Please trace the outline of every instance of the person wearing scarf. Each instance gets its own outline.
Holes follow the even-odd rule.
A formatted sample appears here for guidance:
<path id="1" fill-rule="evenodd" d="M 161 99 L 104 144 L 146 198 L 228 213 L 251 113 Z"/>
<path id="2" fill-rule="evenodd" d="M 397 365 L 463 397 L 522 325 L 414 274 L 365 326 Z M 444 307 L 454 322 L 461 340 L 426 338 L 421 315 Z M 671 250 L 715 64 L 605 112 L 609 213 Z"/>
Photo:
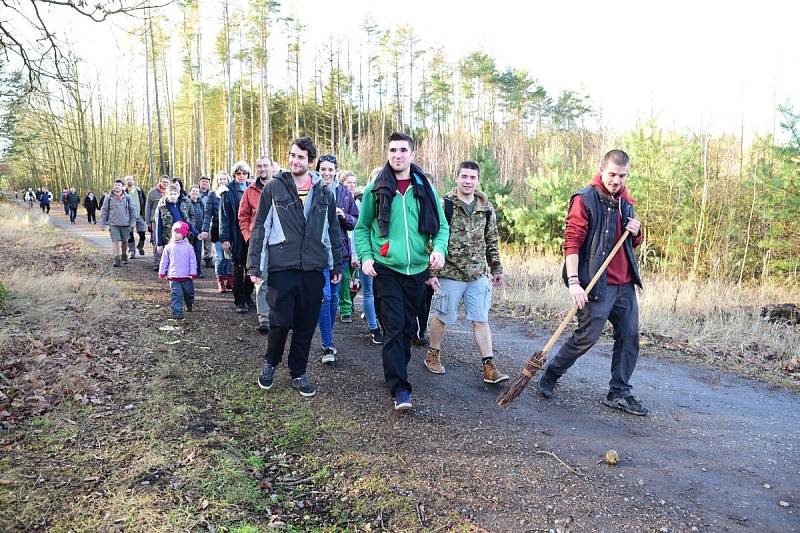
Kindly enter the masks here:
<path id="1" fill-rule="evenodd" d="M 647 415 L 647 409 L 632 395 L 630 382 L 639 354 L 639 326 L 638 305 L 635 286 L 643 287 L 633 249 L 642 242 L 639 222 L 634 213 L 634 202 L 625 185 L 629 170 L 629 157 L 623 150 L 612 150 L 604 155 L 599 174 L 595 176 L 591 184 L 573 195 L 566 220 L 565 241 L 565 261 L 562 273 L 573 305 L 578 307 L 578 328 L 554 356 L 550 358 L 539 383 L 539 390 L 545 398 L 552 398 L 557 381 L 577 360 L 598 341 L 607 320 L 614 326 L 614 342 L 608 395 L 603 402 L 606 406 L 639 416 Z M 625 230 L 631 233 L 588 295 L 585 289 Z"/>
<path id="2" fill-rule="evenodd" d="M 386 164 L 375 180 L 364 192 L 361 212 L 354 231 L 354 237 L 357 255 L 362 262 L 362 273 L 374 278 L 374 294 L 380 322 L 384 329 L 384 340 L 382 347 L 384 374 L 387 386 L 394 399 L 395 410 L 406 411 L 412 408 L 411 395 L 412 389 L 407 376 L 407 366 L 411 356 L 410 344 L 417 331 L 416 319 L 425 294 L 425 282 L 429 277 L 429 268 L 440 269 L 444 264 L 450 230 L 439 197 L 419 167 L 414 164 L 414 144 L 411 137 L 402 133 L 393 133 L 389 138 Z M 433 251 L 428 253 L 429 244 Z"/>
<path id="3" fill-rule="evenodd" d="M 150 241 L 152 245 L 153 259 L 153 267 L 154 271 L 158 272 L 160 265 L 160 253 L 157 241 L 154 215 L 159 202 L 166 194 L 167 188 L 170 184 L 170 177 L 166 175 L 161 175 L 156 185 L 148 191 L 146 198 L 145 211 L 145 223 L 150 234 Z"/>

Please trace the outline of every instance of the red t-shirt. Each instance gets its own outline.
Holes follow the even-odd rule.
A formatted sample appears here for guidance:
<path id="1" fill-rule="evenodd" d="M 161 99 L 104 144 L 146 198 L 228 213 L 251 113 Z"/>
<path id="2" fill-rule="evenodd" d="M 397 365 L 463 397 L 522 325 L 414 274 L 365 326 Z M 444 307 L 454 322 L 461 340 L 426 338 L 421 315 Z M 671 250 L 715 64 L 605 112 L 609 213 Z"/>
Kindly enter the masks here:
<path id="1" fill-rule="evenodd" d="M 406 179 L 408 180 L 397 180 L 397 191 L 402 195 L 404 195 L 411 183 L 411 179 Z"/>

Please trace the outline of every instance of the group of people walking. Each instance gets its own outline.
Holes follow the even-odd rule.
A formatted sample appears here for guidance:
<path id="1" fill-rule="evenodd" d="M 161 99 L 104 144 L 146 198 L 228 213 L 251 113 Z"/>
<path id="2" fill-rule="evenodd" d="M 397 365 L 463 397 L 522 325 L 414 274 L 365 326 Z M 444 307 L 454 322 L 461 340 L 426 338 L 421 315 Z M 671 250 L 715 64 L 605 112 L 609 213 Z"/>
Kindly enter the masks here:
<path id="1" fill-rule="evenodd" d="M 236 313 L 257 312 L 259 332 L 267 336 L 265 360 L 257 381 L 260 388 L 270 390 L 285 355 L 292 387 L 308 398 L 317 392 L 306 370 L 314 332 L 320 330 L 322 363 L 334 363 L 340 356 L 333 339 L 337 314 L 343 323 L 352 322 L 352 294 L 363 290 L 362 315 L 374 343 L 381 346 L 384 380 L 398 412 L 412 409 L 412 388 L 408 374 L 412 342 L 429 341 L 423 365 L 432 373 L 445 374 L 446 355 L 441 345 L 448 326 L 455 322 L 462 303 L 480 359 L 481 380 L 494 385 L 510 379 L 496 365 L 488 319 L 493 289 L 504 281 L 495 208 L 479 188 L 481 168 L 475 161 L 465 160 L 456 168 L 455 187 L 441 198 L 425 172 L 415 164 L 415 141 L 405 133 L 393 133 L 388 139 L 386 164 L 374 170 L 362 192 L 357 186 L 358 178 L 352 171 L 340 172 L 335 155 L 318 155 L 314 142 L 306 136 L 292 141 L 286 170 L 280 168 L 266 155 L 255 160 L 255 176 L 245 161 L 235 162 L 229 174 L 220 171 L 213 180 L 203 177 L 187 191 L 179 178 L 164 176 L 145 194 L 132 177 L 117 181 L 102 202 L 100 224 L 110 229 L 115 267 L 125 264 L 138 253 L 144 256 L 145 230 L 150 231 L 155 271 L 171 282 L 172 318 L 181 319 L 194 304 L 194 279 L 213 264 L 218 292 L 232 292 Z M 642 239 L 626 184 L 629 162 L 625 151 L 608 151 L 593 182 L 572 197 L 565 230 L 565 283 L 572 303 L 578 307 L 578 329 L 549 362 L 538 386 L 545 399 L 553 396 L 560 377 L 598 340 L 607 319 L 615 326 L 612 373 L 605 405 L 641 416 L 648 412 L 631 393 L 630 381 L 639 353 L 638 308 L 634 285 L 642 286 L 633 250 Z M 583 291 L 625 229 L 632 234 L 589 295 Z"/>
<path id="2" fill-rule="evenodd" d="M 22 196 L 27 208 L 32 208 L 34 203 L 38 203 L 43 213 L 48 215 L 50 212 L 51 204 L 54 199 L 53 194 L 45 187 L 34 189 L 29 187 Z M 63 189 L 59 199 L 63 206 L 65 214 L 69 217 L 71 224 L 76 224 L 77 215 L 77 211 L 81 203 L 81 199 L 75 187 Z M 90 190 L 83 199 L 82 204 L 86 211 L 88 224 L 97 224 L 96 213 L 100 206 L 97 197 Z"/>

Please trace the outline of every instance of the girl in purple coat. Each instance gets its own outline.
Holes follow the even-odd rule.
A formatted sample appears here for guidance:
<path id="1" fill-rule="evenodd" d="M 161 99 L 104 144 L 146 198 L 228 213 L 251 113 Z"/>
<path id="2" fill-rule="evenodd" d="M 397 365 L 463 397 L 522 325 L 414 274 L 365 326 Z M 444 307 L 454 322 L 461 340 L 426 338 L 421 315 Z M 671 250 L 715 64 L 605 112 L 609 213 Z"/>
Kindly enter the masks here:
<path id="1" fill-rule="evenodd" d="M 320 157 L 317 166 L 317 170 L 329 189 L 333 192 L 336 202 L 336 212 L 340 227 L 343 261 L 342 269 L 349 269 L 352 254 L 348 232 L 354 229 L 358 216 L 358 209 L 352 194 L 346 185 L 339 183 L 337 177 L 337 161 L 334 155 L 325 155 Z M 334 284 L 330 282 L 329 268 L 325 268 L 324 275 L 326 282 L 323 292 L 323 298 L 319 320 L 319 326 L 323 347 L 322 363 L 334 363 L 337 352 L 333 342 L 333 325 L 338 312 L 339 290 L 339 284 Z"/>
<path id="2" fill-rule="evenodd" d="M 197 277 L 197 262 L 194 248 L 187 240 L 190 230 L 189 226 L 186 222 L 180 221 L 172 225 L 172 240 L 164 248 L 160 263 L 159 274 L 160 278 L 169 280 L 171 288 L 171 305 L 173 318 L 179 320 L 183 318 L 184 307 L 191 313 L 194 300 L 194 290 L 193 279 Z"/>

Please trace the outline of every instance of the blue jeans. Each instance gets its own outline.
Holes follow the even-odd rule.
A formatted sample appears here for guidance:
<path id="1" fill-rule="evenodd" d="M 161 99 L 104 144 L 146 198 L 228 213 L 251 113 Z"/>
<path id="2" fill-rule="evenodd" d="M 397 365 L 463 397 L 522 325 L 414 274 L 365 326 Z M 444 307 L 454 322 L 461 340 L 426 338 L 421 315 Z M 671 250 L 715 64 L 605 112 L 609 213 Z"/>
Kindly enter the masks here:
<path id="1" fill-rule="evenodd" d="M 362 294 L 363 299 L 362 303 L 366 320 L 369 328 L 371 330 L 378 328 L 375 305 L 374 301 L 373 284 L 374 278 L 359 271 L 363 293 Z"/>
<path id="2" fill-rule="evenodd" d="M 186 281 L 170 281 L 171 291 L 171 306 L 173 317 L 182 317 L 184 313 L 184 302 L 188 311 L 192 308 L 194 301 L 194 285 L 192 280 L 188 280 Z"/>
<path id="3" fill-rule="evenodd" d="M 195 253 L 197 268 L 196 274 L 200 277 L 201 271 L 202 258 L 203 248 L 203 241 L 196 239 L 192 244 Z"/>
<path id="4" fill-rule="evenodd" d="M 323 272 L 325 280 L 325 284 L 323 288 L 323 298 L 318 321 L 323 347 L 334 347 L 333 336 L 333 325 L 338 312 L 339 290 L 339 284 L 332 284 L 330 278 L 330 271 L 327 266 Z"/>
<path id="5" fill-rule="evenodd" d="M 224 257 L 224 252 L 221 240 L 213 243 L 214 247 L 215 273 L 218 276 L 225 276 L 233 273 L 231 261 Z"/>

